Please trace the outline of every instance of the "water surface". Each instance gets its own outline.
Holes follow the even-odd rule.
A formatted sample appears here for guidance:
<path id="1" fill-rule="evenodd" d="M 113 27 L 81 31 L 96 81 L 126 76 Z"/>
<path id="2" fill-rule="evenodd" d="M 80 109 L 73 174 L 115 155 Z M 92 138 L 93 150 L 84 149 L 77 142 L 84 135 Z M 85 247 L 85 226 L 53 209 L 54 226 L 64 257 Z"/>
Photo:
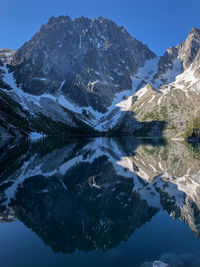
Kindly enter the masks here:
<path id="1" fill-rule="evenodd" d="M 49 138 L 33 142 L 27 141 L 20 143 L 13 141 L 0 143 L 0 250 L 1 266 L 128 266 L 153 266 L 144 263 L 159 260 L 170 263 L 170 266 L 200 266 L 200 155 L 198 145 L 176 142 L 168 143 L 164 140 L 138 139 L 130 137 L 121 138 L 79 138 L 73 139 Z"/>

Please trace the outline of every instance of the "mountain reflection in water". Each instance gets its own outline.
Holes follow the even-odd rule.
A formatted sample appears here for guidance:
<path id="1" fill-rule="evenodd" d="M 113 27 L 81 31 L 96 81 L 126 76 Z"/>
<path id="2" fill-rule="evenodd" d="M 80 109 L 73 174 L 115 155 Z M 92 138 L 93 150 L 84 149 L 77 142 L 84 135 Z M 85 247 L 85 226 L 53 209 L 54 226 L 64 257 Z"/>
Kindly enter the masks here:
<path id="1" fill-rule="evenodd" d="M 96 249 L 105 251 L 119 245 L 121 241 L 126 241 L 135 231 L 149 221 L 161 210 L 166 210 L 170 217 L 178 219 L 188 224 L 195 236 L 200 237 L 200 155 L 197 149 L 190 144 L 175 142 L 167 144 L 162 140 L 143 140 L 126 137 L 122 138 L 83 138 L 66 140 L 62 139 L 46 139 L 36 142 L 27 142 L 17 145 L 10 143 L 1 144 L 0 169 L 0 222 L 19 220 L 34 231 L 40 238 L 56 252 L 72 253 L 76 250 L 87 251 Z"/>

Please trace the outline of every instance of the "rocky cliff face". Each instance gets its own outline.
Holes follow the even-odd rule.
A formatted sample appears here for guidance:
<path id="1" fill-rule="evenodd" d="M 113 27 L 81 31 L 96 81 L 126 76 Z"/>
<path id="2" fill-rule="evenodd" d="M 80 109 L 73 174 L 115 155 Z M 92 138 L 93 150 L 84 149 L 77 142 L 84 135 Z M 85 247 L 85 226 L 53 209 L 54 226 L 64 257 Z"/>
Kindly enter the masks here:
<path id="1" fill-rule="evenodd" d="M 62 94 L 69 100 L 81 107 L 86 107 L 91 106 L 95 111 L 104 112 L 111 105 L 115 94 L 124 90 L 131 90 L 132 86 L 132 82 L 131 78 L 137 71 L 139 67 L 143 66 L 146 60 L 153 58 L 155 54 L 149 50 L 149 48 L 129 35 L 127 31 L 122 27 L 118 27 L 114 22 L 100 17 L 100 18 L 91 20 L 83 17 L 73 20 L 65 15 L 57 18 L 51 17 L 47 24 L 42 26 L 29 42 L 25 43 L 15 54 L 10 64 L 11 68 L 14 72 L 17 84 L 26 92 L 36 95 L 40 95 L 44 93 L 57 94 Z"/>
<path id="2" fill-rule="evenodd" d="M 192 29 L 183 43 L 180 44 L 175 47 L 170 47 L 166 52 L 160 59 L 158 65 L 158 70 L 157 75 L 153 78 L 159 78 L 162 74 L 166 74 L 168 70 L 177 70 L 178 67 L 180 72 L 182 72 L 187 69 L 191 67 L 191 69 L 196 69 L 197 66 L 199 68 L 198 54 L 200 49 L 200 30 L 196 29 L 197 28 L 192 28 Z M 170 82 L 167 78 L 165 82 Z M 176 75 L 174 71 L 174 79 Z"/>
<path id="3" fill-rule="evenodd" d="M 200 30 L 196 28 L 192 28 L 192 29 L 184 42 L 177 46 L 178 52 L 178 57 L 182 59 L 184 69 L 186 69 L 190 67 L 198 53 L 200 48 Z"/>

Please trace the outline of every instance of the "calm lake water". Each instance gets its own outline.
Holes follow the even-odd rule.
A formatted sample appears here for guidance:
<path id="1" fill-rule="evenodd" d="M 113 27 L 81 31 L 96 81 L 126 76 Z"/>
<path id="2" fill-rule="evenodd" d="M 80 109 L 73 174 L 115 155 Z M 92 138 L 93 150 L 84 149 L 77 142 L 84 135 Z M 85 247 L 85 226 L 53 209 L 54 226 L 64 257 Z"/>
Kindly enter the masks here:
<path id="1" fill-rule="evenodd" d="M 152 266 L 152 261 L 161 260 L 168 263 L 172 266 L 200 266 L 200 154 L 198 145 L 176 142 L 167 143 L 165 140 L 137 139 L 130 137 L 122 138 L 79 138 L 75 139 L 49 138 L 32 142 L 26 141 L 19 143 L 13 141 L 9 142 L 1 142 L 0 147 L 0 266 L 71 266 L 115 266 Z"/>

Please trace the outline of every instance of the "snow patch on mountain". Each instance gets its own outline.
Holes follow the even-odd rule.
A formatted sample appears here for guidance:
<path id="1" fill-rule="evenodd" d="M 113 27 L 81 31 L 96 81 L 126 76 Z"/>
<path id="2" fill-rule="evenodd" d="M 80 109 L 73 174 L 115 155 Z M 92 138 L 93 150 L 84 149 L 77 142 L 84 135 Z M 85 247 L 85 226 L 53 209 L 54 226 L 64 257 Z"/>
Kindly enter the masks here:
<path id="1" fill-rule="evenodd" d="M 194 76 L 194 70 L 188 69 L 182 73 L 182 63 L 180 59 L 175 59 L 173 62 L 173 67 L 168 69 L 159 79 L 154 80 L 154 76 L 158 71 L 158 64 L 161 57 L 157 57 L 146 61 L 144 66 L 139 69 L 136 75 L 131 77 L 132 81 L 132 88 L 129 90 L 125 90 L 115 94 L 112 104 L 108 107 L 106 112 L 102 113 L 93 109 L 91 106 L 79 106 L 68 99 L 62 93 L 62 88 L 66 81 L 66 79 L 62 81 L 56 94 L 54 95 L 47 93 L 37 96 L 26 93 L 20 88 L 16 86 L 16 83 L 12 73 L 9 72 L 5 63 L 2 69 L 5 73 L 3 80 L 14 89 L 6 92 L 21 104 L 23 108 L 35 117 L 39 113 L 43 113 L 43 99 L 50 99 L 58 105 L 77 114 L 82 121 L 92 127 L 96 130 L 102 132 L 109 130 L 116 126 L 127 110 L 130 110 L 132 103 L 132 97 L 134 93 L 138 100 L 142 98 L 148 91 L 147 86 L 148 85 L 142 86 L 142 82 L 151 84 L 154 88 L 159 89 L 159 91 L 165 94 L 173 88 L 178 88 L 185 91 L 185 84 L 192 86 L 192 90 L 199 90 L 199 86 L 197 84 L 198 80 Z M 160 89 L 160 87 L 165 80 L 166 87 Z M 154 94 L 148 102 L 150 103 L 154 100 L 155 96 Z M 163 95 L 158 100 L 158 105 L 160 105 Z M 90 84 L 94 84 L 100 81 L 95 81 Z M 101 73 L 97 72 L 95 73 L 98 75 Z M 138 88 L 140 84 L 142 88 Z M 112 77 L 109 78 L 113 81 Z M 45 78 L 39 78 L 44 80 Z"/>
<path id="2" fill-rule="evenodd" d="M 186 85 L 191 86 L 195 84 L 197 81 L 198 83 L 198 79 L 194 77 L 194 73 L 195 71 L 190 68 L 186 70 L 181 74 L 177 76 L 175 82 L 173 83 L 171 83 L 177 87 L 177 88 L 184 89 Z"/>
<path id="3" fill-rule="evenodd" d="M 159 77 L 159 79 L 155 80 L 155 85 L 156 87 L 160 87 L 161 84 L 166 83 L 172 83 L 177 79 L 175 78 L 183 72 L 182 61 L 178 58 L 173 61 L 173 66 L 172 68 L 168 68 L 166 72 L 164 74 Z"/>
<path id="4" fill-rule="evenodd" d="M 5 91 L 12 97 L 15 99 L 17 99 L 14 97 L 19 97 L 19 104 L 21 104 L 24 109 L 25 110 L 30 112 L 33 114 L 29 104 L 30 103 L 32 102 L 35 105 L 41 108 L 42 108 L 40 101 L 43 98 L 49 98 L 53 100 L 55 100 L 55 97 L 49 94 L 47 94 L 45 93 L 39 96 L 30 95 L 30 94 L 24 92 L 21 88 L 17 87 L 15 80 L 13 76 L 13 73 L 9 73 L 9 71 L 6 65 L 7 64 L 5 64 L 2 69 L 5 73 L 3 77 L 3 81 L 9 85 L 14 89 L 7 91 L 8 90 L 4 90 Z M 4 89 L 0 89 L 2 90 Z"/>
<path id="5" fill-rule="evenodd" d="M 66 80 L 62 82 L 57 95 L 53 95 L 45 93 L 39 96 L 32 95 L 24 92 L 21 88 L 17 87 L 15 80 L 13 76 L 13 73 L 9 73 L 6 63 L 3 68 L 5 74 L 3 78 L 4 82 L 10 85 L 13 89 L 9 91 L 5 91 L 13 98 L 17 97 L 19 98 L 19 102 L 25 110 L 30 112 L 34 116 L 36 115 L 32 109 L 33 104 L 38 107 L 40 112 L 42 112 L 42 101 L 41 103 L 42 98 L 48 98 L 59 104 L 61 106 L 73 112 L 81 115 L 83 121 L 94 128 L 99 131 L 104 131 L 110 129 L 115 126 L 122 115 L 123 111 L 127 111 L 131 107 L 132 103 L 132 96 L 137 88 L 141 81 L 141 80 L 131 76 L 132 80 L 133 86 L 131 90 L 125 90 L 121 92 L 116 93 L 112 103 L 108 108 L 106 113 L 102 113 L 95 110 L 90 106 L 86 107 L 80 107 L 74 103 L 70 101 L 63 95 L 61 93 L 62 88 Z M 82 117 L 83 113 L 85 113 L 88 115 L 86 117 Z M 107 118 L 110 117 L 110 119 Z"/>
<path id="6" fill-rule="evenodd" d="M 164 95 L 173 90 L 178 89 L 182 90 L 188 98 L 188 89 L 195 92 L 200 93 L 200 84 L 199 80 L 195 76 L 195 70 L 192 65 L 188 69 L 184 70 L 182 60 L 179 58 L 174 59 L 172 65 L 166 68 L 166 72 L 158 77 L 160 78 L 155 79 L 155 75 L 158 71 L 158 64 L 161 57 L 157 57 L 148 61 L 147 61 L 144 67 L 140 68 L 137 74 L 137 77 L 143 80 L 148 83 L 159 92 Z M 137 96 L 137 100 L 141 99 L 147 91 L 146 85 L 139 90 L 134 94 Z M 163 95 L 158 99 L 157 104 L 160 105 L 163 98 Z M 151 103 L 156 96 L 154 95 L 147 103 Z"/>
<path id="7" fill-rule="evenodd" d="M 160 57 L 155 57 L 155 58 L 148 60 L 143 67 L 139 68 L 138 73 L 137 72 L 136 77 L 140 78 L 140 79 L 144 80 L 149 83 L 151 83 L 152 80 L 154 76 L 158 71 L 158 63 L 160 59 Z"/>
<path id="8" fill-rule="evenodd" d="M 139 100 L 141 98 L 143 98 L 141 97 L 145 95 L 147 91 L 147 87 L 146 86 L 136 92 L 135 95 L 137 96 L 137 100 Z"/>

